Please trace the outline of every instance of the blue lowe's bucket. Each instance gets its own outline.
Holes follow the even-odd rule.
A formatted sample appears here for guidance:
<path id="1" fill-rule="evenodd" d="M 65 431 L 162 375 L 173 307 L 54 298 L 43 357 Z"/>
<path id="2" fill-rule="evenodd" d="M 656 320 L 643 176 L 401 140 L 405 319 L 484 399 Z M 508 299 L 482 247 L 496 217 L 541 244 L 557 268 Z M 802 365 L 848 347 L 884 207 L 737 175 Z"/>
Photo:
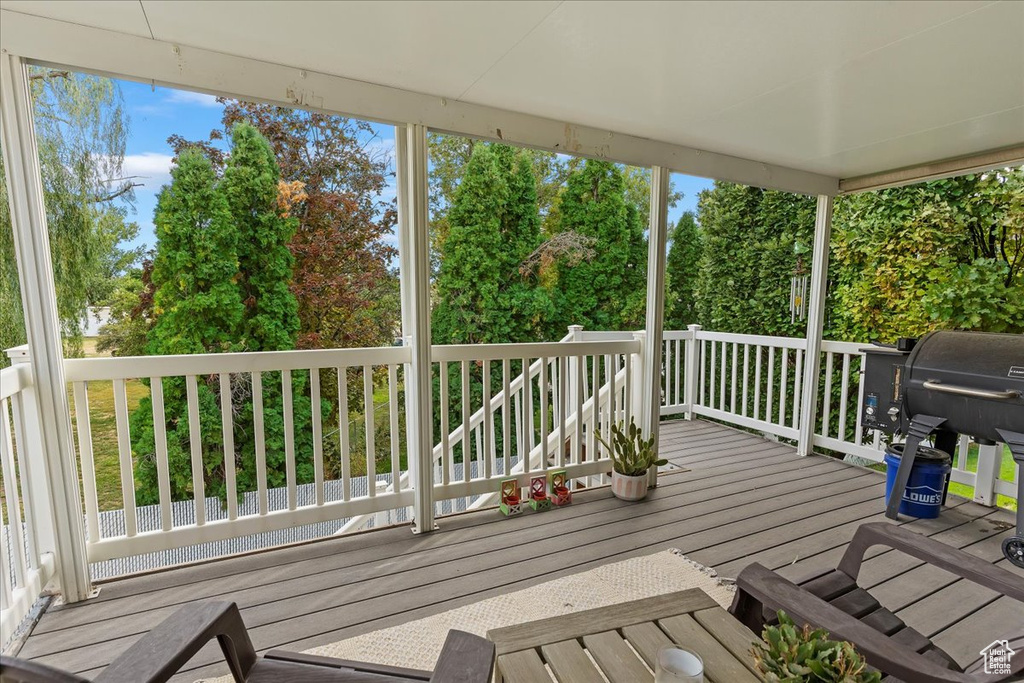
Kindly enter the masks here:
<path id="1" fill-rule="evenodd" d="M 922 445 L 918 447 L 908 482 L 899 509 L 899 513 L 918 518 L 935 518 L 939 515 L 947 478 L 951 470 L 951 457 L 942 451 Z M 892 491 L 905 445 L 901 443 L 891 445 L 885 450 L 886 480 L 885 498 L 887 504 Z"/>

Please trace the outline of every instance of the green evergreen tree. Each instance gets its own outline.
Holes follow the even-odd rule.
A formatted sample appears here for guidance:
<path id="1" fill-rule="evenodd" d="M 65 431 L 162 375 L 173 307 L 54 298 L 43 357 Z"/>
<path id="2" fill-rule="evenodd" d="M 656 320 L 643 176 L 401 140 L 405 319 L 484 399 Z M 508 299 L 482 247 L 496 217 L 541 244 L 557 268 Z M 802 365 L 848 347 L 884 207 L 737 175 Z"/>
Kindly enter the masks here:
<path id="1" fill-rule="evenodd" d="M 493 152 L 486 144 L 477 142 L 449 212 L 449 233 L 443 247 L 437 286 L 438 304 L 433 317 L 432 334 L 435 344 L 486 343 L 496 340 L 504 341 L 500 336 L 504 331 L 495 329 L 495 323 L 499 322 L 496 301 L 502 282 L 502 217 L 508 194 L 508 187 L 500 171 Z"/>
<path id="2" fill-rule="evenodd" d="M 171 170 L 172 182 L 160 192 L 154 216 L 157 243 L 152 276 L 155 322 L 148 334 L 147 351 L 153 355 L 214 353 L 235 350 L 238 330 L 244 309 L 235 280 L 238 271 L 237 234 L 226 199 L 218 186 L 216 174 L 209 159 L 197 150 L 188 150 L 179 155 L 177 166 Z M 187 394 L 185 378 L 175 377 L 162 380 L 166 438 L 172 499 L 178 500 L 193 496 L 193 487 Z M 207 496 L 223 494 L 223 479 L 213 474 L 224 467 L 220 429 L 209 429 L 209 425 L 219 424 L 220 416 L 214 378 L 197 380 L 198 415 L 203 428 L 201 457 Z M 147 505 L 159 501 L 151 398 L 142 399 L 133 416 L 135 465 L 138 503 Z"/>
<path id="3" fill-rule="evenodd" d="M 814 198 L 717 181 L 712 189 L 701 193 L 698 205 L 702 238 L 702 253 L 694 295 L 697 301 L 698 320 L 706 329 L 740 333 L 802 337 L 805 321 L 791 321 L 789 306 L 791 278 L 798 268 L 799 258 L 795 251 L 795 246 L 809 247 L 813 240 L 814 214 Z M 804 255 L 804 266 L 809 273 L 809 263 Z"/>
<path id="4" fill-rule="evenodd" d="M 297 221 L 283 215 L 278 206 L 280 172 L 272 147 L 254 126 L 239 122 L 232 130 L 232 150 L 226 165 L 222 185 L 238 235 L 238 284 L 245 309 L 244 320 L 240 331 L 241 343 L 246 350 L 263 351 L 294 349 L 299 327 L 297 297 L 289 290 L 294 260 L 287 246 L 295 230 Z"/>
<path id="5" fill-rule="evenodd" d="M 179 155 L 177 166 L 171 170 L 172 182 L 159 193 L 154 218 L 157 242 L 152 279 L 155 287 L 154 310 L 156 321 L 149 338 L 149 353 L 154 355 L 211 353 L 236 350 L 238 326 L 242 320 L 244 309 L 235 279 L 238 272 L 237 233 L 227 201 L 217 185 L 217 178 L 211 162 L 200 151 L 188 150 Z"/>
<path id="6" fill-rule="evenodd" d="M 593 248 L 596 253 L 594 259 L 571 265 L 560 263 L 554 293 L 555 313 L 549 326 L 549 335 L 562 335 L 567 325 L 576 324 L 595 330 L 632 329 L 641 325 L 645 287 L 646 243 L 643 218 L 627 198 L 622 170 L 615 163 L 588 159 L 570 174 L 559 205 L 559 231 L 573 231 L 596 240 Z"/>
<path id="7" fill-rule="evenodd" d="M 681 216 L 671 234 L 671 242 L 666 261 L 666 281 L 667 293 L 666 297 L 665 330 L 680 330 L 698 322 L 696 303 L 694 296 L 701 254 L 701 235 L 693 212 L 686 211 Z"/>
<path id="8" fill-rule="evenodd" d="M 538 207 L 537 184 L 531 159 L 525 151 L 504 145 L 493 145 L 497 166 L 509 190 L 501 214 L 500 237 L 501 241 L 499 290 L 495 302 L 495 319 L 502 319 L 492 340 L 508 343 L 542 341 L 544 322 L 549 312 L 549 300 L 546 290 L 540 287 L 535 273 L 522 273 L 521 266 L 541 242 L 541 220 Z"/>

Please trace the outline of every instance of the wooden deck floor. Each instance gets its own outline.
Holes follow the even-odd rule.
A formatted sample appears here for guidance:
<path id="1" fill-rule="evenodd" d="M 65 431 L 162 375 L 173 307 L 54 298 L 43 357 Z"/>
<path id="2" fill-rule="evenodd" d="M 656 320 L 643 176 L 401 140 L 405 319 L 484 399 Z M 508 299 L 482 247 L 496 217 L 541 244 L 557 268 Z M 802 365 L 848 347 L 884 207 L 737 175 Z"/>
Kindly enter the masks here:
<path id="1" fill-rule="evenodd" d="M 883 475 L 819 456 L 798 458 L 791 447 L 715 424 L 679 421 L 663 424 L 662 453 L 687 470 L 664 474 L 660 485 L 643 503 L 622 503 L 605 488 L 581 493 L 570 507 L 535 516 L 505 519 L 490 510 L 441 519 L 439 533 L 414 536 L 407 526 L 330 540 L 105 583 L 99 597 L 86 603 L 48 610 L 20 654 L 92 677 L 141 635 L 186 602 L 204 599 L 235 600 L 240 606 L 256 647 L 303 649 L 411 620 L 628 557 L 674 548 L 730 577 L 755 559 L 791 577 L 834 564 L 859 524 L 882 519 Z M 862 570 L 861 582 L 886 606 L 964 663 L 975 659 L 979 649 L 997 637 L 1024 632 L 1024 613 L 1006 599 L 895 552 L 875 551 Z M 1012 525 L 1011 515 L 953 497 L 939 519 L 907 522 L 908 527 L 1006 567 L 999 544 Z M 207 648 L 176 681 L 228 673 L 215 648 Z"/>

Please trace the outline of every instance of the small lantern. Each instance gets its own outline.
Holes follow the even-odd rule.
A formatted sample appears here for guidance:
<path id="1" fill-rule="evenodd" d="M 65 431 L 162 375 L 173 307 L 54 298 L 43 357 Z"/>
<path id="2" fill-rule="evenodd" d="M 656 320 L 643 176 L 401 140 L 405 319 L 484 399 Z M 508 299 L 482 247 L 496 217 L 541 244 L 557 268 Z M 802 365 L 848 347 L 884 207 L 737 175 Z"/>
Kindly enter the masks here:
<path id="1" fill-rule="evenodd" d="M 547 479 L 544 475 L 531 478 L 529 504 L 534 511 L 547 510 L 552 507 L 552 501 L 547 492 Z"/>
<path id="2" fill-rule="evenodd" d="M 554 470 L 549 475 L 552 503 L 557 506 L 561 506 L 570 504 L 572 500 L 572 495 L 568 485 L 569 481 L 565 470 Z"/>
<path id="3" fill-rule="evenodd" d="M 501 499 L 499 509 L 504 515 L 509 516 L 520 514 L 522 510 L 519 487 L 517 479 L 505 479 L 501 483 Z"/>

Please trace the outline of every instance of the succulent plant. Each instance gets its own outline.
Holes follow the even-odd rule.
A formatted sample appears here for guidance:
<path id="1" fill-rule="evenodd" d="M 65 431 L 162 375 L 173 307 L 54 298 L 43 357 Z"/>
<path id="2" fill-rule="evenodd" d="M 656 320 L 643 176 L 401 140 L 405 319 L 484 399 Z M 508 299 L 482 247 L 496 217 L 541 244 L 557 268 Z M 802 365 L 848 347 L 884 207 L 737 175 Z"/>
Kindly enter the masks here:
<path id="1" fill-rule="evenodd" d="M 762 642 L 755 642 L 751 652 L 758 670 L 764 674 L 767 683 L 880 683 L 882 674 L 868 669 L 865 661 L 850 643 L 830 640 L 828 632 L 822 629 L 812 630 L 808 624 L 799 629 L 784 611 L 778 611 L 779 625 L 765 627 L 762 633 Z"/>
<path id="2" fill-rule="evenodd" d="M 603 438 L 599 430 L 595 430 L 595 436 L 606 449 L 611 453 L 614 471 L 625 476 L 637 476 L 645 474 L 651 466 L 661 466 L 667 464 L 667 459 L 657 459 L 656 451 L 655 438 L 644 439 L 640 429 L 631 417 L 630 423 L 624 431 L 618 424 L 613 424 L 611 428 L 610 443 Z"/>

